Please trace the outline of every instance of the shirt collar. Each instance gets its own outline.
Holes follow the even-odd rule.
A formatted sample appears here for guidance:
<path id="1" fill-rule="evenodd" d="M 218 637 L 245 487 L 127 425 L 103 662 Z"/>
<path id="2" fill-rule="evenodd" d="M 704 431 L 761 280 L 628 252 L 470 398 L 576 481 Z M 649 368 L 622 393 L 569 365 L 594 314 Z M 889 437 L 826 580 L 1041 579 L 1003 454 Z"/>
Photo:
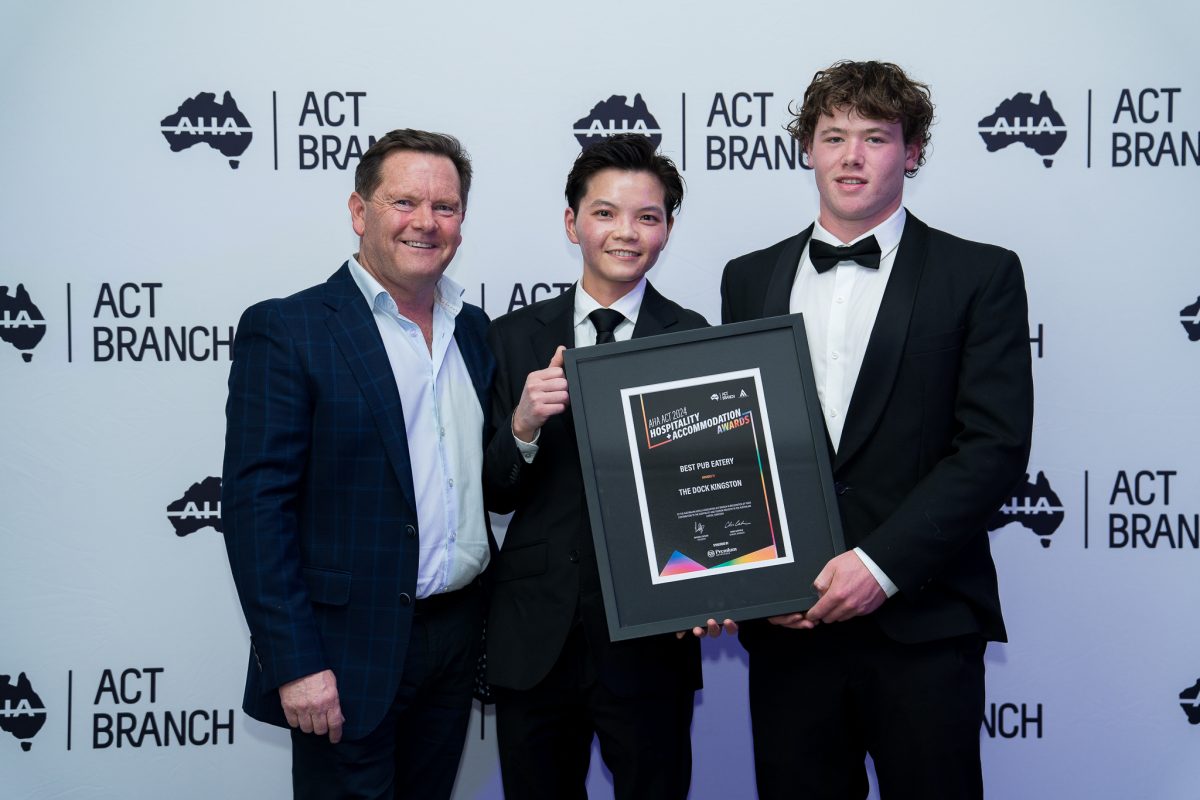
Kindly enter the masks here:
<path id="1" fill-rule="evenodd" d="M 351 275 L 372 310 L 381 309 L 393 314 L 398 314 L 395 302 L 374 276 L 369 273 L 353 254 L 348 260 Z M 444 273 L 439 279 L 435 291 L 435 304 L 445 310 L 453 319 L 461 311 L 465 289 Z"/>
<path id="2" fill-rule="evenodd" d="M 818 219 L 814 224 L 812 238 L 821 241 L 837 246 L 853 244 L 869 236 L 874 235 L 881 251 L 881 258 L 886 256 L 899 245 L 906 219 L 906 211 L 902 205 L 895 212 L 877 226 L 857 237 L 850 242 L 844 243 L 831 233 L 822 227 Z"/>
<path id="3" fill-rule="evenodd" d="M 644 295 L 647 281 L 644 275 L 632 289 L 608 307 L 621 313 L 631 322 L 636 323 Z M 581 282 L 576 282 L 574 309 L 574 325 L 578 326 L 588 319 L 588 314 L 597 309 L 604 307 L 586 292 L 582 286 Z"/>

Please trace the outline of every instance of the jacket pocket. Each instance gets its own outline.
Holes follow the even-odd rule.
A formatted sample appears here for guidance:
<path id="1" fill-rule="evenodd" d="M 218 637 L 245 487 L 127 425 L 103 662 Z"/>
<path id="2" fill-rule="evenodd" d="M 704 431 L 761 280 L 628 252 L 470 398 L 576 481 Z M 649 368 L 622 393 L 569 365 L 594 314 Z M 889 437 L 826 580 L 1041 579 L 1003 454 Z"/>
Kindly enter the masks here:
<path id="1" fill-rule="evenodd" d="M 966 328 L 959 328 L 943 333 L 912 338 L 906 343 L 904 355 L 911 356 L 961 348 Z"/>
<path id="2" fill-rule="evenodd" d="M 311 600 L 315 603 L 338 606 L 347 604 L 350 597 L 351 580 L 352 576 L 350 572 L 310 567 L 303 567 L 302 572 L 303 578 L 308 588 Z"/>
<path id="3" fill-rule="evenodd" d="M 547 542 L 543 540 L 514 548 L 503 548 L 498 556 L 494 579 L 498 582 L 513 580 L 546 573 L 548 561 L 548 549 Z"/>

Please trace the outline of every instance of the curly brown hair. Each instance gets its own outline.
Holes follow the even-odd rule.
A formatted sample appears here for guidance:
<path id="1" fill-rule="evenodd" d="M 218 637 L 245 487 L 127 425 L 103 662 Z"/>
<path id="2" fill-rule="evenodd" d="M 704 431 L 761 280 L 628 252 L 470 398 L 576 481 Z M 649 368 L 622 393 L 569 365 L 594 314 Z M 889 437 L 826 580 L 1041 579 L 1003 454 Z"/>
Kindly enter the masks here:
<path id="1" fill-rule="evenodd" d="M 844 60 L 817 72 L 806 90 L 800 108 L 788 107 L 794 117 L 787 129 L 806 151 L 810 148 L 818 121 L 822 115 L 829 114 L 838 109 L 850 109 L 860 117 L 900 123 L 906 144 L 919 144 L 920 152 L 916 168 L 905 173 L 911 178 L 925 162 L 925 151 L 930 139 L 930 127 L 934 118 L 934 109 L 928 85 L 912 80 L 897 64 L 874 61 L 859 62 Z"/>

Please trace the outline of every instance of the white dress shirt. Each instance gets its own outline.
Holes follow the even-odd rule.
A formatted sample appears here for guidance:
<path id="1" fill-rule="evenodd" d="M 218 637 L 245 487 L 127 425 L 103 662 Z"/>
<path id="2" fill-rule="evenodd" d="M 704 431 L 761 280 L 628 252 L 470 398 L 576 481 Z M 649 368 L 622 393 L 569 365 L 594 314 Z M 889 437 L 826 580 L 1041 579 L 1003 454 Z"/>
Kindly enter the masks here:
<path id="1" fill-rule="evenodd" d="M 443 274 L 437 285 L 433 313 L 432 348 L 428 346 L 418 324 L 399 313 L 395 302 L 378 281 L 351 256 L 350 272 L 371 308 L 399 389 L 409 450 L 419 530 L 419 560 L 416 596 L 420 598 L 463 588 L 482 572 L 490 559 L 482 496 L 482 440 L 483 410 L 454 335 L 455 319 L 462 308 L 463 288 Z"/>
<path id="2" fill-rule="evenodd" d="M 816 222 L 811 238 L 835 245 L 848 245 L 874 235 L 880 247 L 881 255 L 878 270 L 864 267 L 852 261 L 843 261 L 825 273 L 818 273 L 810 260 L 808 244 L 803 250 L 789 300 L 789 311 L 803 314 L 817 391 L 829 436 L 835 451 L 839 446 L 847 411 L 850 406 L 865 352 L 895 260 L 906 218 L 906 211 L 901 206 L 889 218 L 850 242 L 842 242 Z M 854 549 L 890 598 L 899 589 L 860 547 Z"/>

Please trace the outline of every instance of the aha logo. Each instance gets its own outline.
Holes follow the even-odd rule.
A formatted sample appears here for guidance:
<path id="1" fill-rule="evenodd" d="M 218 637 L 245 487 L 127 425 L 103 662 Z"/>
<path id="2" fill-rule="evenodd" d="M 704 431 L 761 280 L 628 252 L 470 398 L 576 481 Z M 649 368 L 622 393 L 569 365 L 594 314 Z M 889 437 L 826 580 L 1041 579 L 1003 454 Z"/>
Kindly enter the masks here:
<path id="1" fill-rule="evenodd" d="M 1059 498 L 1050 486 L 1043 472 L 1039 471 L 1035 482 L 1029 483 L 1029 474 L 1025 475 L 1023 483 L 1018 486 L 1008 502 L 991 517 L 988 523 L 988 532 L 995 531 L 1013 522 L 1020 524 L 1037 535 L 1043 548 L 1048 548 L 1051 544 L 1051 537 L 1061 525 L 1065 517 L 1064 509 Z"/>
<path id="2" fill-rule="evenodd" d="M 10 680 L 10 675 L 0 675 L 0 730 L 7 732 L 20 741 L 20 747 L 25 752 L 30 752 L 32 745 L 31 739 L 41 730 L 46 720 L 45 706 L 38 694 L 34 691 L 25 673 L 21 672 L 14 686 Z"/>
<path id="3" fill-rule="evenodd" d="M 1180 705 L 1186 716 L 1189 724 L 1196 725 L 1200 725 L 1200 679 L 1198 679 L 1194 685 L 1179 693 Z"/>
<path id="4" fill-rule="evenodd" d="M 584 149 L 604 138 L 618 133 L 637 133 L 647 136 L 656 148 L 661 144 L 662 132 L 658 122 L 650 112 L 640 93 L 635 95 L 632 104 L 626 105 L 626 95 L 613 95 L 593 107 L 587 116 L 575 121 L 573 131 L 580 146 Z"/>
<path id="5" fill-rule="evenodd" d="M 1018 93 L 1000 102 L 993 113 L 978 121 L 978 131 L 989 152 L 994 152 L 1014 144 L 1021 144 L 1043 156 L 1043 165 L 1047 168 L 1052 167 L 1053 157 L 1062 147 L 1067 137 L 1067 129 L 1061 116 L 1056 110 L 1046 92 L 1042 91 L 1037 102 L 1033 102 L 1031 93 Z"/>
<path id="6" fill-rule="evenodd" d="M 160 129 L 172 152 L 178 152 L 200 144 L 206 144 L 228 158 L 231 169 L 237 169 L 240 163 L 238 159 L 247 149 L 253 137 L 252 129 L 249 122 L 230 93 L 226 91 L 221 102 L 217 102 L 215 93 L 202 92 L 182 102 L 175 113 L 169 115 L 161 120 Z"/>
<path id="7" fill-rule="evenodd" d="M 1196 302 L 1184 307 L 1180 312 L 1180 322 L 1188 336 L 1189 341 L 1200 341 L 1200 296 L 1198 296 Z"/>
<path id="8" fill-rule="evenodd" d="M 46 327 L 43 314 L 33 302 L 22 284 L 17 284 L 14 294 L 10 295 L 8 286 L 0 286 L 0 341 L 5 341 L 19 351 L 24 362 L 29 363 L 33 356 L 32 349 L 36 347 L 45 335 Z"/>
<path id="9" fill-rule="evenodd" d="M 183 537 L 207 527 L 212 527 L 218 534 L 223 532 L 221 517 L 221 477 L 208 477 L 201 482 L 193 484 L 182 496 L 167 506 L 167 516 L 178 537 Z"/>

